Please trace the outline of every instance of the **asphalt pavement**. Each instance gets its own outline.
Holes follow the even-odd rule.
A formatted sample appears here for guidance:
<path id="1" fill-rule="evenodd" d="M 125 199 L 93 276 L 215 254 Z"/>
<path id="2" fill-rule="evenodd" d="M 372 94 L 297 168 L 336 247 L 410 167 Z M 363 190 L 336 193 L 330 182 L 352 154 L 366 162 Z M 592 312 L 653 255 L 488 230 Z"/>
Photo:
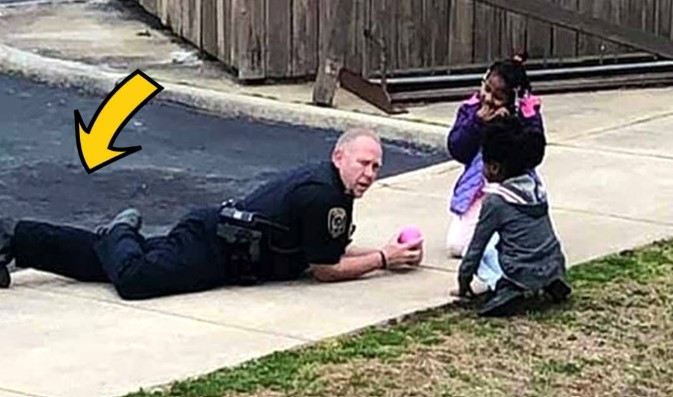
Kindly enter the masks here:
<path id="1" fill-rule="evenodd" d="M 172 225 L 182 213 L 194 207 L 216 204 L 229 197 L 239 197 L 282 172 L 298 165 L 327 159 L 338 135 L 336 131 L 277 124 L 266 124 L 245 119 L 226 119 L 203 113 L 184 107 L 162 102 L 159 95 L 136 114 L 124 128 L 115 142 L 115 147 L 142 146 L 142 150 L 88 175 L 77 156 L 74 110 L 79 109 L 87 125 L 104 98 L 81 89 L 48 86 L 16 77 L 0 76 L 0 107 L 3 115 L 0 123 L 0 216 L 24 217 L 91 227 L 105 220 L 127 206 L 135 206 L 141 210 L 149 231 Z M 420 168 L 446 160 L 446 154 L 401 143 L 386 142 L 384 163 L 381 178 Z"/>

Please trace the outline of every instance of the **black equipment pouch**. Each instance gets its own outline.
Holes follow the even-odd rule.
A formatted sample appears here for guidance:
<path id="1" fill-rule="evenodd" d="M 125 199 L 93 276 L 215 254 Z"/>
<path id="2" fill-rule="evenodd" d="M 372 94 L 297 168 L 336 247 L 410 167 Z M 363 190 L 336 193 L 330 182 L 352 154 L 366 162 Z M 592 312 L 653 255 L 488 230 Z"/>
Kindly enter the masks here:
<path id="1" fill-rule="evenodd" d="M 231 268 L 233 278 L 232 282 L 242 285 L 253 285 L 258 283 L 265 273 L 264 266 L 265 258 L 264 245 L 270 231 L 289 231 L 287 227 L 270 221 L 255 212 L 239 210 L 235 207 L 234 201 L 224 202 L 220 210 L 217 232 L 218 237 L 222 240 L 226 266 Z"/>

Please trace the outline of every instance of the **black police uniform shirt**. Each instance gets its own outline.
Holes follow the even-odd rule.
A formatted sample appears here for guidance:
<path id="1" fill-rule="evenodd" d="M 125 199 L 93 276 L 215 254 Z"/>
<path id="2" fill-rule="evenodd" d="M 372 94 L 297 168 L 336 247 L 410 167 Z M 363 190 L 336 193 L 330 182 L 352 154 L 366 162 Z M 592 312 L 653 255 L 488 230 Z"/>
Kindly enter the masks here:
<path id="1" fill-rule="evenodd" d="M 309 264 L 337 264 L 344 253 L 352 235 L 352 220 L 353 196 L 347 192 L 336 167 L 330 162 L 307 165 L 292 171 L 254 191 L 242 200 L 237 206 L 242 209 L 260 213 L 274 221 L 289 227 L 289 232 L 271 234 L 269 241 L 269 257 L 275 278 L 280 279 L 296 278 L 306 270 Z"/>

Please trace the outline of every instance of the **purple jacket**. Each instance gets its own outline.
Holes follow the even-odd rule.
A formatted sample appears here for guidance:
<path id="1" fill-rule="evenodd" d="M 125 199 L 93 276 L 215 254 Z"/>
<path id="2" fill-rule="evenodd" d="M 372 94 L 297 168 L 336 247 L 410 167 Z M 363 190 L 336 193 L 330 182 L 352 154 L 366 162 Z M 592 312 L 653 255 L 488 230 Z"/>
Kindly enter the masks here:
<path id="1" fill-rule="evenodd" d="M 480 147 L 480 131 L 483 124 L 476 114 L 481 105 L 476 94 L 460 105 L 455 122 L 447 137 L 447 148 L 453 159 L 465 165 L 465 169 L 455 184 L 450 203 L 450 211 L 461 216 L 467 211 L 475 200 L 482 195 L 482 189 L 484 185 L 483 170 L 483 162 Z M 541 113 L 541 103 L 539 98 L 531 95 L 522 100 L 520 112 L 523 120 L 544 134 L 544 128 Z"/>

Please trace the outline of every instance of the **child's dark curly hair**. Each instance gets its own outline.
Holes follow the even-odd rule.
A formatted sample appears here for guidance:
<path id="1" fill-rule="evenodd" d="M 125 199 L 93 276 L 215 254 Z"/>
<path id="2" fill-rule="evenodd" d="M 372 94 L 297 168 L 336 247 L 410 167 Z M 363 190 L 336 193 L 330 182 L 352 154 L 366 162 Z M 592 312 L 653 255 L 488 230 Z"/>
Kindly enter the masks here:
<path id="1" fill-rule="evenodd" d="M 517 117 L 509 116 L 495 119 L 485 125 L 481 141 L 483 161 L 487 163 L 497 162 L 504 168 L 508 178 L 517 176 L 535 168 L 542 163 L 545 154 L 546 140 L 544 134 L 534 128 L 526 127 Z"/>

